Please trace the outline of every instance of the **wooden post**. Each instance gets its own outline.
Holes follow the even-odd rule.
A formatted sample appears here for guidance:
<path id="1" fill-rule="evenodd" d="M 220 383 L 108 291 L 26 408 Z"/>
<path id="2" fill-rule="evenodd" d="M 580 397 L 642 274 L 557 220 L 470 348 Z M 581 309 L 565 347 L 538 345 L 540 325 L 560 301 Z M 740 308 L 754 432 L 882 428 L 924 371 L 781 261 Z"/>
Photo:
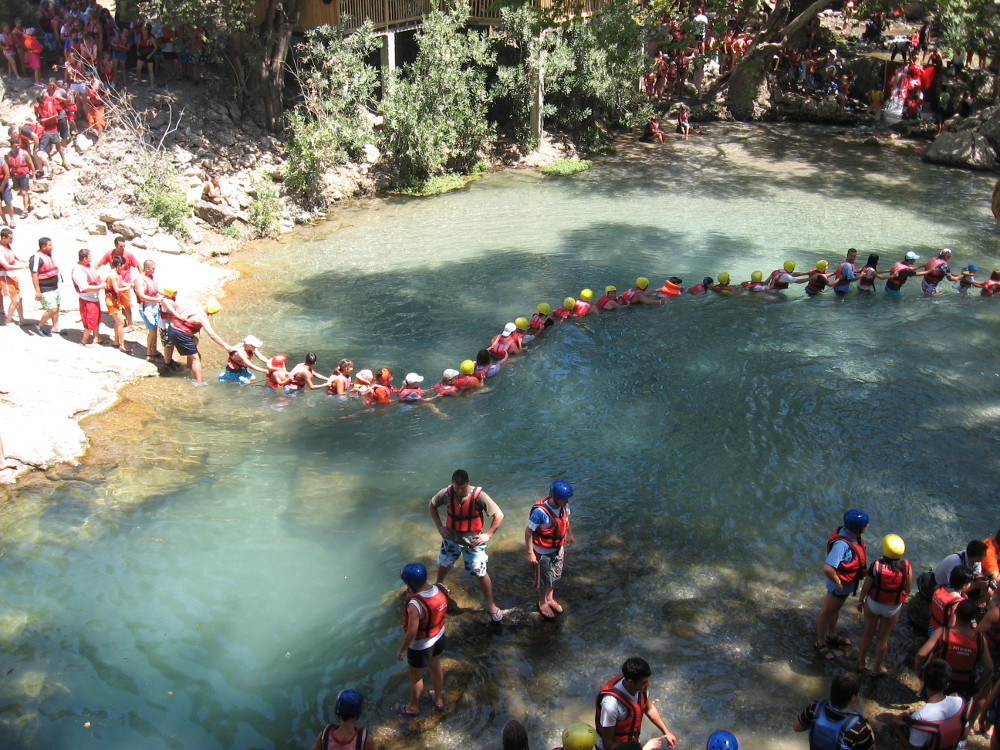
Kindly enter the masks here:
<path id="1" fill-rule="evenodd" d="M 395 32 L 386 32 L 383 41 L 381 52 L 381 62 L 383 67 L 390 71 L 394 71 L 396 67 L 395 42 Z"/>

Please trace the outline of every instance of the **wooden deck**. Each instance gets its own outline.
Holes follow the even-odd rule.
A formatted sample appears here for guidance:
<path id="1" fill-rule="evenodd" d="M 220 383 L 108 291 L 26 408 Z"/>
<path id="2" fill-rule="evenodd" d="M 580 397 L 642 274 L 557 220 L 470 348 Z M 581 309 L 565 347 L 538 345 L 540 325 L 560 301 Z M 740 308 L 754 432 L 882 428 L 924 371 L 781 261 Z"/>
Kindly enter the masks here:
<path id="1" fill-rule="evenodd" d="M 382 32 L 419 25 L 420 20 L 434 9 L 445 5 L 437 0 L 329 0 L 306 0 L 299 26 L 306 29 L 326 24 L 337 25 L 342 17 L 349 18 L 349 28 L 355 28 L 370 20 L 377 31 Z M 497 25 L 501 19 L 495 0 L 470 0 L 470 23 L 478 25 Z M 580 0 L 575 9 L 575 15 L 588 16 L 598 11 L 606 0 Z M 543 11 L 565 8 L 566 3 L 557 0 L 533 0 L 533 5 Z"/>

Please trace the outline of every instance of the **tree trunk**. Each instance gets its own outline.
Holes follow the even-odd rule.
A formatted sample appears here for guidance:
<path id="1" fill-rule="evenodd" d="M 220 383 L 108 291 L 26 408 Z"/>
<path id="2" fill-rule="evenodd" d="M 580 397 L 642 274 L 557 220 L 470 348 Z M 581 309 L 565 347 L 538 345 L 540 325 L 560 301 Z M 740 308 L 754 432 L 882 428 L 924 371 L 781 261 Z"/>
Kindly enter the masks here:
<path id="1" fill-rule="evenodd" d="M 283 98 L 287 56 L 291 48 L 292 34 L 298 25 L 301 14 L 301 0 L 267 0 L 267 5 L 259 30 L 262 47 L 256 88 L 264 111 L 265 127 L 272 132 L 279 132 L 282 126 Z"/>
<path id="2" fill-rule="evenodd" d="M 747 121 L 760 119 L 769 108 L 770 90 L 767 76 L 774 54 L 816 17 L 829 4 L 829 0 L 816 0 L 782 27 L 790 6 L 786 0 L 778 0 L 757 42 L 738 63 L 729 78 L 725 104 L 736 120 Z M 795 0 L 796 5 L 803 1 Z"/>

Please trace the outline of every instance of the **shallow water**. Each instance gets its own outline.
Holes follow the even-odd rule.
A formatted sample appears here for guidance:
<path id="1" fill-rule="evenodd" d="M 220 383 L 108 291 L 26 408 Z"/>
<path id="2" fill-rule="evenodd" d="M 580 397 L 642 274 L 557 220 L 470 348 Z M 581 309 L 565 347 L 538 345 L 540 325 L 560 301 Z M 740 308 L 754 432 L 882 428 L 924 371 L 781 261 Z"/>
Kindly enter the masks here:
<path id="1" fill-rule="evenodd" d="M 813 660 L 809 629 L 821 596 L 821 544 L 843 510 L 858 505 L 872 513 L 872 538 L 900 532 L 918 568 L 995 529 L 999 355 L 994 344 L 1000 310 L 997 302 L 953 293 L 925 301 L 912 281 L 903 300 L 807 298 L 797 289 L 783 304 L 744 298 L 686 298 L 564 326 L 494 380 L 488 393 L 440 403 L 441 413 L 406 406 L 375 410 L 315 393 L 291 400 L 275 398 L 258 385 L 193 388 L 181 377 L 131 387 L 122 406 L 88 422 L 96 446 L 87 463 L 26 482 L 0 512 L 3 540 L 0 634 L 0 743 L 3 747 L 306 748 L 324 722 L 324 707 L 345 685 L 360 688 L 370 699 L 366 719 L 387 746 L 455 748 L 498 743 L 499 728 L 511 715 L 525 720 L 537 747 L 552 747 L 568 721 L 592 721 L 594 691 L 630 655 L 643 655 L 654 667 L 654 697 L 683 747 L 698 747 L 715 727 L 731 728 L 747 748 L 802 746 L 787 728 L 806 700 L 822 693 L 832 669 Z M 955 248 L 955 265 L 998 266 L 1000 247 L 988 208 L 990 177 L 924 165 L 912 157 L 825 138 L 808 128 L 729 128 L 661 149 L 635 148 L 569 180 L 524 173 L 487 176 L 460 192 L 426 200 L 390 200 L 338 211 L 328 223 L 244 254 L 217 326 L 231 339 L 252 331 L 273 352 L 318 353 L 322 372 L 346 355 L 362 365 L 435 376 L 473 353 L 509 319 L 586 287 L 680 274 L 688 284 L 727 269 L 737 281 L 794 257 L 804 269 L 821 257 L 837 264 L 847 246 L 882 252 L 884 267 L 910 248 L 928 257 L 944 244 Z M 405 668 L 393 658 L 399 640 L 397 570 L 412 559 L 433 565 L 436 537 L 425 504 L 459 466 L 487 488 L 508 516 L 489 552 L 499 603 L 513 612 L 496 630 L 476 611 L 451 618 L 446 713 L 404 727 L 389 710 L 405 696 Z M 560 591 L 568 610 L 556 625 L 535 622 L 522 528 L 530 505 L 556 476 L 574 482 L 575 546 Z M 450 580 L 466 607 L 481 601 L 464 574 Z M 222 362 L 206 341 L 213 372 Z M 857 635 L 853 612 L 842 620 Z"/>

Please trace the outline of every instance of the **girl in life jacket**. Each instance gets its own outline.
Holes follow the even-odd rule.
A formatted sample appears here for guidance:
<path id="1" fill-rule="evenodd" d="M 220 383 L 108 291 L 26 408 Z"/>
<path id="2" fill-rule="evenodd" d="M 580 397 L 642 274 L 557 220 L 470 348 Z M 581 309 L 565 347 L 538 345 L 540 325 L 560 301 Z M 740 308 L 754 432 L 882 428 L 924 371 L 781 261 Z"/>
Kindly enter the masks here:
<path id="1" fill-rule="evenodd" d="M 353 370 L 353 362 L 348 359 L 341 359 L 337 367 L 332 373 L 327 382 L 327 394 L 332 395 L 343 396 L 351 391 L 352 385 L 350 374 Z"/>
<path id="2" fill-rule="evenodd" d="M 705 277 L 702 282 L 687 289 L 687 293 L 690 294 L 701 295 L 713 290 L 714 284 L 712 277 Z"/>
<path id="3" fill-rule="evenodd" d="M 890 275 L 886 272 L 880 272 L 877 267 L 880 257 L 877 253 L 871 253 L 864 266 L 858 273 L 858 291 L 867 294 L 873 293 L 874 289 L 874 283 L 876 279 L 886 279 Z"/>
<path id="4" fill-rule="evenodd" d="M 267 386 L 272 389 L 280 389 L 291 382 L 291 376 L 285 368 L 287 361 L 287 354 L 278 354 L 268 359 L 266 378 Z"/>
<path id="5" fill-rule="evenodd" d="M 605 288 L 605 293 L 598 298 L 597 305 L 598 309 L 604 311 L 619 309 L 625 306 L 617 299 L 617 287 L 610 285 Z"/>
<path id="6" fill-rule="evenodd" d="M 458 387 L 454 385 L 454 381 L 460 374 L 456 369 L 448 368 L 443 371 L 442 378 L 438 383 L 434 385 L 433 389 L 437 395 L 442 396 L 458 394 L 459 390 Z"/>
<path id="7" fill-rule="evenodd" d="M 375 374 L 374 380 L 369 391 L 365 396 L 365 401 L 367 405 L 384 404 L 391 403 L 391 396 L 394 391 L 392 384 L 392 372 L 387 368 L 378 368 Z"/>
<path id="8" fill-rule="evenodd" d="M 595 313 L 598 311 L 592 303 L 593 295 L 593 291 L 589 289 L 583 289 L 580 294 L 580 298 L 574 303 L 573 314 L 574 317 L 584 317 L 591 313 Z"/>
<path id="9" fill-rule="evenodd" d="M 864 614 L 864 629 L 858 653 L 858 671 L 863 672 L 866 668 L 867 654 L 877 629 L 878 635 L 873 670 L 876 675 L 886 674 L 889 670 L 883 664 L 888 647 L 888 639 L 899 617 L 902 606 L 912 586 L 912 571 L 909 561 L 902 558 L 905 551 L 905 544 L 902 538 L 895 534 L 888 534 L 882 538 L 882 556 L 871 564 L 860 595 L 857 609 Z"/>
<path id="10" fill-rule="evenodd" d="M 539 336 L 543 333 L 545 328 L 552 326 L 555 322 L 550 318 L 551 306 L 546 303 L 540 303 L 537 307 L 528 324 L 528 332 L 535 336 Z"/>
<path id="11" fill-rule="evenodd" d="M 475 362 L 476 366 L 473 375 L 483 381 L 494 376 L 500 372 L 502 364 L 506 361 L 506 357 L 502 360 L 498 362 L 492 362 L 490 352 L 486 349 L 482 349 L 477 354 Z"/>
<path id="12" fill-rule="evenodd" d="M 501 333 L 494 337 L 487 348 L 489 353 L 495 361 L 504 362 L 508 358 L 509 354 L 518 354 L 522 352 L 523 348 L 520 343 L 520 339 L 513 336 L 516 331 L 516 326 L 512 321 L 506 324 Z"/>
<path id="13" fill-rule="evenodd" d="M 711 287 L 711 291 L 723 296 L 732 296 L 732 288 L 730 285 L 731 278 L 728 272 L 722 272 L 718 274 L 718 282 Z"/>
<path id="14" fill-rule="evenodd" d="M 460 365 L 460 373 L 458 377 L 454 378 L 453 385 L 460 391 L 471 390 L 482 386 L 482 381 L 474 375 L 475 369 L 475 362 L 472 360 L 464 360 Z"/>

